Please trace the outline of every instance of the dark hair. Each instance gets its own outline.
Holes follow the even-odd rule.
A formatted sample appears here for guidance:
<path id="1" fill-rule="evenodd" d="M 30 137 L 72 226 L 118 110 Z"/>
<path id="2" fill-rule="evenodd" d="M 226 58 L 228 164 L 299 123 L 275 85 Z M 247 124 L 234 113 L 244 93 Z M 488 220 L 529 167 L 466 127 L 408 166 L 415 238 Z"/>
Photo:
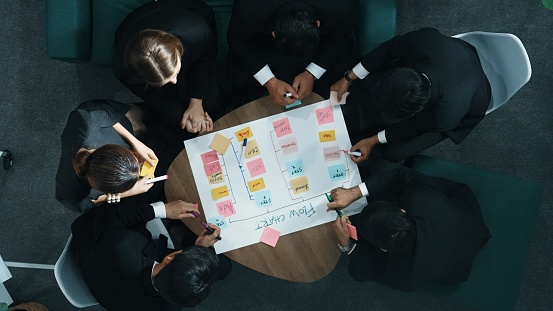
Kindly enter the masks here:
<path id="1" fill-rule="evenodd" d="M 160 87 L 164 85 L 164 81 L 170 78 L 176 74 L 175 69 L 184 52 L 184 48 L 179 38 L 167 32 L 151 29 L 147 29 L 141 31 L 132 38 L 127 44 L 124 57 L 124 64 L 127 69 L 137 76 L 147 84 L 153 87 Z"/>
<path id="2" fill-rule="evenodd" d="M 164 299 L 173 304 L 182 307 L 194 307 L 203 301 L 208 295 L 211 286 L 218 276 L 218 259 L 214 251 L 210 248 L 199 246 L 192 246 L 175 255 L 174 259 L 163 268 L 159 272 L 154 278 L 154 285 Z"/>
<path id="3" fill-rule="evenodd" d="M 431 85 L 429 80 L 420 72 L 408 67 L 400 67 L 383 72 L 376 82 L 371 88 L 370 93 L 372 102 L 382 111 L 383 118 L 391 123 L 397 122 L 410 117 L 416 113 L 421 111 L 428 102 L 431 94 Z"/>
<path id="4" fill-rule="evenodd" d="M 316 56 L 319 40 L 319 29 L 315 19 L 308 12 L 299 10 L 289 10 L 281 13 L 277 18 L 274 30 L 277 47 L 282 53 L 297 62 L 306 62 L 311 60 Z"/>
<path id="5" fill-rule="evenodd" d="M 397 206 L 391 203 L 383 201 L 370 202 L 371 203 L 363 209 L 359 217 L 359 231 L 362 236 L 371 243 L 384 250 L 392 252 L 399 252 L 408 248 L 414 239 L 415 235 L 414 228 L 404 212 Z"/>
<path id="6" fill-rule="evenodd" d="M 121 146 L 113 144 L 107 144 L 91 152 L 83 148 L 76 151 L 73 158 L 73 167 L 77 175 L 82 177 L 86 177 L 91 187 L 100 191 L 107 193 L 120 193 L 129 190 L 135 185 L 139 178 L 140 171 L 143 160 L 138 154 Z"/>

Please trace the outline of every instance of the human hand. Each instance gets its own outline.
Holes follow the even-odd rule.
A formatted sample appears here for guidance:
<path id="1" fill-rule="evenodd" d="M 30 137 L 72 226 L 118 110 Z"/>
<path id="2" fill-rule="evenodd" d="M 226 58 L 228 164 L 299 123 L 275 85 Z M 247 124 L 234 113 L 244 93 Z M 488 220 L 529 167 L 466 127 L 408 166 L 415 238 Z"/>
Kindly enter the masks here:
<path id="1" fill-rule="evenodd" d="M 361 140 L 353 146 L 351 147 L 350 151 L 354 151 L 358 149 L 361 153 L 361 156 L 358 157 L 350 154 L 350 157 L 354 163 L 358 164 L 367 160 L 372 150 L 377 143 L 379 143 L 378 137 L 379 136 L 375 135 L 374 136 L 364 139 Z"/>
<path id="2" fill-rule="evenodd" d="M 190 133 L 202 133 L 209 130 L 212 130 L 213 123 L 210 117 L 205 114 L 203 108 L 201 99 L 191 98 L 187 109 L 184 113 L 181 120 L 180 125 L 183 130 L 186 129 Z"/>
<path id="3" fill-rule="evenodd" d="M 292 86 L 298 93 L 298 98 L 296 99 L 302 100 L 312 92 L 314 81 L 314 77 L 309 71 L 305 70 L 305 71 L 297 75 L 294 79 Z"/>
<path id="4" fill-rule="evenodd" d="M 175 219 L 192 218 L 196 217 L 190 212 L 198 212 L 193 203 L 185 202 L 181 200 L 177 200 L 175 201 L 169 202 L 165 204 L 166 218 L 171 219 Z"/>
<path id="5" fill-rule="evenodd" d="M 348 83 L 346 79 L 342 77 L 342 78 L 337 81 L 330 87 L 330 91 L 336 91 L 337 95 L 337 99 L 339 103 L 342 99 L 343 94 L 348 90 L 350 84 Z"/>
<path id="6" fill-rule="evenodd" d="M 195 245 L 199 246 L 210 247 L 212 246 L 218 241 L 217 236 L 219 236 L 220 232 L 221 231 L 219 227 L 209 223 L 208 226 L 214 230 L 214 231 L 211 235 L 207 229 L 203 230 L 200 235 L 197 239 L 195 243 Z"/>
<path id="7" fill-rule="evenodd" d="M 154 184 L 152 183 L 146 183 L 151 177 L 151 175 L 149 174 L 139 179 L 132 188 L 120 194 L 120 198 L 128 197 L 147 192 Z"/>
<path id="8" fill-rule="evenodd" d="M 265 86 L 268 90 L 272 102 L 279 105 L 284 106 L 294 103 L 299 97 L 297 91 L 291 86 L 287 83 L 283 81 L 277 79 L 274 77 L 266 82 Z M 293 97 L 287 97 L 283 96 L 287 93 L 291 93 Z"/>
<path id="9" fill-rule="evenodd" d="M 343 209 L 350 205 L 354 201 L 362 197 L 361 191 L 358 186 L 357 186 L 347 189 L 341 187 L 333 189 L 330 193 L 330 198 L 331 196 L 332 202 L 327 203 L 327 211 L 339 208 L 339 209 Z"/>
<path id="10" fill-rule="evenodd" d="M 341 246 L 346 246 L 349 244 L 350 240 L 350 233 L 347 224 L 349 222 L 349 218 L 345 215 L 341 217 L 337 216 L 336 220 L 334 223 L 334 228 L 338 242 Z"/>
<path id="11" fill-rule="evenodd" d="M 130 143 L 133 149 L 134 150 L 146 161 L 152 166 L 154 167 L 155 165 L 154 159 L 156 162 L 158 159 L 153 150 L 137 139 L 133 139 L 135 140 L 130 141 Z"/>

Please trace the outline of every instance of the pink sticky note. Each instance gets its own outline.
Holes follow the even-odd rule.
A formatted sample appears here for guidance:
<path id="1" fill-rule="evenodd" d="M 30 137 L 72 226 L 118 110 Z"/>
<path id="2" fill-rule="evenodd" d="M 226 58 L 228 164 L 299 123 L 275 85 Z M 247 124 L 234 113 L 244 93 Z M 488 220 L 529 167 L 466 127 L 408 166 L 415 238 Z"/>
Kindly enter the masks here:
<path id="1" fill-rule="evenodd" d="M 347 224 L 348 229 L 350 233 L 350 237 L 355 240 L 358 240 L 357 231 L 356 227 L 350 224 Z"/>
<path id="2" fill-rule="evenodd" d="M 349 94 L 349 92 L 345 92 L 342 96 L 342 100 L 340 101 L 337 100 L 337 92 L 335 91 L 331 91 L 329 100 L 331 105 L 342 105 L 346 104 L 346 98 Z"/>
<path id="3" fill-rule="evenodd" d="M 218 161 L 216 162 L 209 163 L 203 166 L 206 174 L 206 176 L 210 176 L 215 173 L 223 171 L 222 170 L 219 162 Z"/>
<path id="4" fill-rule="evenodd" d="M 277 243 L 280 236 L 280 232 L 270 227 L 266 227 L 263 232 L 261 236 L 260 241 L 264 243 L 273 247 L 275 247 Z"/>
<path id="5" fill-rule="evenodd" d="M 285 155 L 297 152 L 299 150 L 298 147 L 296 137 L 292 136 L 292 137 L 285 138 L 280 140 L 279 143 L 282 151 L 284 155 Z"/>
<path id="6" fill-rule="evenodd" d="M 246 163 L 251 177 L 254 177 L 265 173 L 266 171 L 262 158 L 257 159 Z"/>
<path id="7" fill-rule="evenodd" d="M 340 160 L 342 151 L 340 149 L 338 146 L 333 146 L 335 147 L 331 147 L 323 148 L 323 156 L 325 161 L 331 161 Z"/>
<path id="8" fill-rule="evenodd" d="M 275 131 L 276 136 L 279 137 L 292 133 L 292 131 L 288 118 L 284 118 L 273 122 L 273 127 Z"/>
<path id="9" fill-rule="evenodd" d="M 333 109 L 333 107 L 324 107 L 326 108 L 322 108 L 316 109 L 316 114 L 317 120 L 319 125 L 323 124 L 332 123 L 334 122 Z"/>
<path id="10" fill-rule="evenodd" d="M 217 208 L 219 214 L 225 217 L 227 217 L 235 214 L 236 213 L 235 209 L 231 200 L 227 200 L 216 204 Z"/>
<path id="11" fill-rule="evenodd" d="M 214 150 L 201 154 L 201 158 L 204 165 L 208 164 L 209 163 L 214 162 L 219 160 L 218 156 L 217 151 Z"/>

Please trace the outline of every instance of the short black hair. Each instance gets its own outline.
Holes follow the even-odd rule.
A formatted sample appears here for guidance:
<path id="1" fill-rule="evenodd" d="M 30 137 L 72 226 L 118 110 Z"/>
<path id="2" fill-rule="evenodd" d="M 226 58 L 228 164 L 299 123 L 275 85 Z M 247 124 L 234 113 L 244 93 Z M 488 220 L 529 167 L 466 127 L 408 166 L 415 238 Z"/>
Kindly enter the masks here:
<path id="1" fill-rule="evenodd" d="M 391 252 L 400 252 L 408 249 L 415 237 L 415 229 L 405 213 L 396 205 L 385 201 L 376 201 L 371 203 L 363 209 L 359 217 L 359 229 L 361 236 L 374 245 L 384 250 Z"/>
<path id="2" fill-rule="evenodd" d="M 163 268 L 159 272 L 154 278 L 154 285 L 164 299 L 173 304 L 182 307 L 193 307 L 199 304 L 208 296 L 211 285 L 217 279 L 218 273 L 218 259 L 214 251 L 210 248 L 199 246 L 192 246 L 175 255 L 174 259 Z"/>
<path id="3" fill-rule="evenodd" d="M 296 62 L 305 62 L 312 61 L 316 55 L 319 42 L 319 30 L 315 18 L 305 11 L 297 10 L 288 10 L 280 13 L 276 20 L 274 30 L 277 48 L 285 55 Z"/>
<path id="4" fill-rule="evenodd" d="M 371 88 L 370 93 L 371 99 L 375 106 L 382 111 L 382 115 L 385 120 L 391 123 L 397 122 L 410 117 L 422 110 L 429 100 L 431 92 L 431 84 L 428 78 L 418 71 L 412 68 L 406 67 L 400 67 L 388 70 L 377 75 L 376 81 Z"/>

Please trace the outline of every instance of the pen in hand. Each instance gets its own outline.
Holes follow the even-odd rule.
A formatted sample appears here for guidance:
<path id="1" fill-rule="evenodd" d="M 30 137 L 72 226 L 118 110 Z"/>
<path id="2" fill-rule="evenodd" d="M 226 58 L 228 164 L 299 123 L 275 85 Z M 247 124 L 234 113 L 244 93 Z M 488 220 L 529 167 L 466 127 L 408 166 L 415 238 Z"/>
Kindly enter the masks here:
<path id="1" fill-rule="evenodd" d="M 340 209 L 338 207 L 333 210 L 338 214 L 338 215 L 341 219 L 344 216 Z M 329 194 L 327 193 L 325 193 L 326 197 L 329 202 L 333 202 L 333 201 Z M 346 223 L 349 223 L 349 219 L 346 219 Z"/>
<path id="2" fill-rule="evenodd" d="M 215 232 L 214 229 L 213 229 L 207 225 L 208 224 L 202 221 L 201 223 L 204 228 L 211 234 L 213 234 Z M 222 237 L 219 235 L 218 234 L 216 238 L 219 240 L 222 240 Z"/>

